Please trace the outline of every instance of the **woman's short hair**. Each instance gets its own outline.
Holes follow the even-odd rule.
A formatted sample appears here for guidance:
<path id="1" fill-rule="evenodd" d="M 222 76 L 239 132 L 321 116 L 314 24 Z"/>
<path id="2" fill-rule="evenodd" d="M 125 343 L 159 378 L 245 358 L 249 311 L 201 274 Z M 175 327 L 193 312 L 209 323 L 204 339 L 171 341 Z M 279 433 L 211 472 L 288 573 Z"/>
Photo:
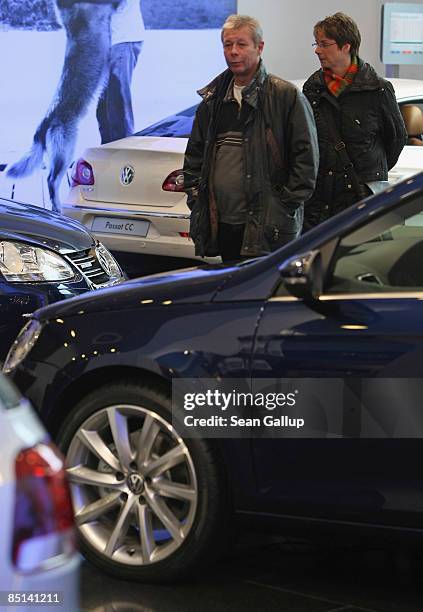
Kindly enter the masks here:
<path id="1" fill-rule="evenodd" d="M 352 57 L 358 55 L 361 42 L 361 35 L 357 25 L 353 19 L 341 12 L 338 12 L 333 15 L 326 18 L 316 23 L 314 27 L 314 35 L 316 36 L 319 32 L 323 32 L 325 36 L 336 41 L 339 48 L 341 48 L 348 42 L 352 48 L 350 49 Z"/>

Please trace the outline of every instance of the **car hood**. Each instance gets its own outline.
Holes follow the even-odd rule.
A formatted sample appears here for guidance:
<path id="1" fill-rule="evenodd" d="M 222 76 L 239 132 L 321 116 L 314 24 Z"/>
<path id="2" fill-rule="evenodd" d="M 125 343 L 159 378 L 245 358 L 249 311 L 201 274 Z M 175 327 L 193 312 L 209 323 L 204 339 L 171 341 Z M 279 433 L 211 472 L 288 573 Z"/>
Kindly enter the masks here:
<path id="1" fill-rule="evenodd" d="M 0 199 L 0 240 L 9 240 L 24 241 L 37 246 L 46 247 L 62 254 L 89 249 L 93 244 L 94 240 L 90 233 L 78 222 L 43 209 L 40 207 L 8 200 Z"/>
<path id="2" fill-rule="evenodd" d="M 144 278 L 130 280 L 112 288 L 103 289 L 58 303 L 50 305 L 38 310 L 34 315 L 37 319 L 44 320 L 58 317 L 63 318 L 76 315 L 97 312 L 106 312 L 131 310 L 142 307 L 152 307 L 163 306 L 170 307 L 181 304 L 210 302 L 222 290 L 228 279 L 239 272 L 239 267 L 217 266 L 211 265 L 179 270 L 152 275 Z"/>

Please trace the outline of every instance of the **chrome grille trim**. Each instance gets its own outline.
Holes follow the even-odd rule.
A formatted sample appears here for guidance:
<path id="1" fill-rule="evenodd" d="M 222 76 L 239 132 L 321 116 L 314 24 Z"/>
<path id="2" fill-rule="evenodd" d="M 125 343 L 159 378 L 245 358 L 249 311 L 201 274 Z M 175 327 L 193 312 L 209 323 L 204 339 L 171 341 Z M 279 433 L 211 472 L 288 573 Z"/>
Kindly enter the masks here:
<path id="1" fill-rule="evenodd" d="M 66 254 L 66 256 L 70 261 L 78 270 L 81 275 L 85 278 L 90 288 L 100 288 L 114 283 L 109 275 L 102 268 L 97 258 L 95 248 L 88 249 L 88 250 Z"/>

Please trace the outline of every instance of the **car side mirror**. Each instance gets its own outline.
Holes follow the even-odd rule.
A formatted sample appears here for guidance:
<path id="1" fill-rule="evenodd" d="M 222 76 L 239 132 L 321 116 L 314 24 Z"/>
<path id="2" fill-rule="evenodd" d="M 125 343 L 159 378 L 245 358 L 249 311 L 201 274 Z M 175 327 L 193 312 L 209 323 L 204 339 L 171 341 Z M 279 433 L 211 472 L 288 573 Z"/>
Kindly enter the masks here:
<path id="1" fill-rule="evenodd" d="M 322 259 L 320 251 L 314 250 L 303 254 L 297 255 L 283 262 L 279 268 L 280 274 L 286 288 L 293 296 L 308 301 L 315 300 L 322 294 L 323 286 L 323 282 Z"/>

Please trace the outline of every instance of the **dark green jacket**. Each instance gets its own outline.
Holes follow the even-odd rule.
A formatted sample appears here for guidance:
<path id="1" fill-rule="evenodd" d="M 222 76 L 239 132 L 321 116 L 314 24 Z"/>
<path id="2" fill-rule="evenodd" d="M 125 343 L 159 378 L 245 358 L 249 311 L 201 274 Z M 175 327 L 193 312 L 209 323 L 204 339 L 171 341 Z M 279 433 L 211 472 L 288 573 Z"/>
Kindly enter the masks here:
<path id="1" fill-rule="evenodd" d="M 312 113 L 307 100 L 295 86 L 275 76 L 268 74 L 261 62 L 257 73 L 251 84 L 243 90 L 243 102 L 251 105 L 251 112 L 246 124 L 243 143 L 245 174 L 244 180 L 247 205 L 246 225 L 241 256 L 257 256 L 269 253 L 300 233 L 302 227 L 304 202 L 309 199 L 314 190 L 318 164 L 318 147 L 316 130 Z M 191 215 L 191 236 L 195 243 L 196 255 L 218 255 L 216 242 L 218 218 L 210 182 L 213 170 L 216 116 L 232 79 L 232 73 L 227 69 L 199 92 L 203 99 L 197 111 L 191 135 L 186 150 L 184 165 L 184 179 Z"/>

